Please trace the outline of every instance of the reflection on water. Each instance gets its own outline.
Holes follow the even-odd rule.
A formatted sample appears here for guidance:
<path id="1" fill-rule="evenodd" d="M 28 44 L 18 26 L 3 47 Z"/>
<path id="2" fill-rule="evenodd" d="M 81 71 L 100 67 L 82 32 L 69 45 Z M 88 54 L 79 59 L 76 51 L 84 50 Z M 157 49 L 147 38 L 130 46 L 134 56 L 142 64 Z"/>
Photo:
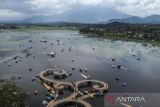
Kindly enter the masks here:
<path id="1" fill-rule="evenodd" d="M 79 80 L 84 79 L 80 74 L 79 69 L 88 69 L 87 75 L 91 76 L 92 78 L 104 81 L 109 84 L 109 92 L 160 92 L 160 87 L 159 83 L 160 79 L 160 47 L 153 46 L 149 45 L 145 46 L 140 43 L 132 42 L 115 41 L 103 39 L 91 38 L 87 38 L 80 34 L 76 31 L 62 30 L 53 31 L 49 30 L 33 30 L 31 31 L 26 30 L 22 31 L 4 31 L 0 33 L 0 79 L 12 78 L 18 75 L 22 75 L 22 79 L 18 80 L 15 80 L 18 85 L 23 88 L 32 96 L 30 102 L 31 107 L 37 106 L 41 106 L 41 103 L 44 98 L 46 91 L 38 82 L 32 82 L 30 79 L 44 69 L 49 68 L 56 66 L 61 67 L 72 73 L 72 76 L 66 79 L 66 81 L 75 81 Z M 20 60 L 11 60 L 6 63 L 2 63 L 7 59 L 11 59 L 16 55 L 22 56 Z M 52 58 L 47 56 L 48 52 L 49 53 L 53 51 L 56 52 L 56 57 Z M 28 47 L 32 54 L 27 57 L 25 51 Z M 33 92 L 36 88 L 39 92 L 39 95 L 34 97 Z M 116 65 L 121 65 L 124 69 L 118 70 Z M 103 98 L 101 101 L 94 102 L 96 107 L 97 102 L 102 102 Z M 61 40 L 58 45 L 57 40 Z M 44 40 L 48 42 L 39 42 Z M 67 50 L 72 47 L 71 51 Z M 9 62 L 11 66 L 7 66 Z M 28 70 L 32 67 L 32 71 Z M 72 68 L 76 68 L 73 72 Z M 75 61 L 71 61 L 73 58 Z M 122 85 L 126 84 L 126 86 Z"/>

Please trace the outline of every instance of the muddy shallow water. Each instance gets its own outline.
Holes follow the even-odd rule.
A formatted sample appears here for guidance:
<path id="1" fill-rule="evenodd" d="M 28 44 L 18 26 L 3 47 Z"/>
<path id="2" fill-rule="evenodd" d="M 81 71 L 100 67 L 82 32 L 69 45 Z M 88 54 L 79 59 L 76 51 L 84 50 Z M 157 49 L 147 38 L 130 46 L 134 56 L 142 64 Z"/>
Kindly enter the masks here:
<path id="1" fill-rule="evenodd" d="M 41 106 L 41 102 L 45 99 L 45 95 L 46 91 L 43 86 L 40 85 L 39 82 L 32 82 L 31 78 L 35 76 L 42 70 L 56 66 L 66 69 L 68 72 L 72 72 L 72 76 L 63 81 L 70 81 L 70 82 L 79 80 L 84 79 L 80 74 L 79 69 L 88 69 L 85 75 L 91 76 L 91 78 L 103 81 L 108 83 L 109 87 L 108 92 L 160 92 L 160 84 L 159 86 L 160 78 L 160 47 L 148 45 L 143 45 L 140 43 L 132 42 L 114 41 L 105 39 L 89 38 L 83 36 L 76 31 L 66 30 L 22 30 L 24 31 L 16 30 L 10 30 L 6 31 L 1 31 L 0 34 L 0 79 L 11 79 L 16 82 L 18 86 L 22 87 L 31 97 L 29 104 L 30 107 L 35 107 Z M 91 100 L 95 107 L 103 106 L 103 98 L 98 99 L 96 98 L 95 102 Z M 13 57 L 17 55 L 21 57 L 21 61 L 17 60 L 11 60 L 6 63 L 4 61 Z M 46 55 L 49 53 L 53 51 L 56 52 L 56 56 L 54 59 Z M 26 51 L 30 46 L 31 56 L 26 57 L 25 49 Z M 121 64 L 125 69 L 118 70 L 115 66 Z M 36 88 L 39 92 L 39 96 L 34 96 L 33 92 Z M 17 79 L 17 75 L 21 75 L 23 77 L 21 79 Z M 123 83 L 127 83 L 126 87 L 122 86 Z M 116 81 L 116 76 L 121 80 Z M 57 40 L 61 40 L 58 45 Z M 29 68 L 32 68 L 32 71 L 29 71 Z M 74 66 L 75 70 L 71 71 Z M 72 47 L 70 52 L 68 49 Z M 45 39 L 47 42 L 43 42 Z M 63 48 L 65 50 L 61 52 Z M 73 58 L 75 61 L 71 61 Z M 115 59 L 115 61 L 111 60 Z"/>

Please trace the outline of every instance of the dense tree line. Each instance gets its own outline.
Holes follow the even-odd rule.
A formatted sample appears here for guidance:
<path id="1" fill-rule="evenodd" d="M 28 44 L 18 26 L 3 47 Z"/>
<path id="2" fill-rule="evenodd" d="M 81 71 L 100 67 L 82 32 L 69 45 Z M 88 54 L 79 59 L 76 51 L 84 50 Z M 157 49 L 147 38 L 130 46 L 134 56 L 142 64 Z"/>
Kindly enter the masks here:
<path id="1" fill-rule="evenodd" d="M 156 24 L 152 25 L 146 24 L 128 24 L 116 22 L 108 24 L 90 24 L 82 26 L 79 29 L 80 33 L 89 34 L 94 34 L 99 37 L 106 37 L 118 39 L 119 38 L 124 39 L 122 38 L 127 39 L 135 39 L 142 40 L 153 41 L 160 42 L 160 25 Z"/>

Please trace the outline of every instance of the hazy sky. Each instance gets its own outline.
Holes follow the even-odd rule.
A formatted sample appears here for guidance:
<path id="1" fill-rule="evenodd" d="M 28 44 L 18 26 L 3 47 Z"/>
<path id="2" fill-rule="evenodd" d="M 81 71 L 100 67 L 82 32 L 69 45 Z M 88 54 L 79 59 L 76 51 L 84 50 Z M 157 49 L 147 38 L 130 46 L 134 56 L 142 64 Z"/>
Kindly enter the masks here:
<path id="1" fill-rule="evenodd" d="M 51 15 L 63 13 L 65 11 L 70 9 L 74 9 L 75 6 L 81 8 L 82 8 L 85 6 L 106 6 L 109 10 L 109 8 L 113 8 L 121 11 L 126 13 L 130 15 L 142 16 L 147 16 L 153 14 L 160 14 L 160 0 L 0 0 L 0 20 L 11 19 L 20 19 L 28 17 L 35 15 Z"/>

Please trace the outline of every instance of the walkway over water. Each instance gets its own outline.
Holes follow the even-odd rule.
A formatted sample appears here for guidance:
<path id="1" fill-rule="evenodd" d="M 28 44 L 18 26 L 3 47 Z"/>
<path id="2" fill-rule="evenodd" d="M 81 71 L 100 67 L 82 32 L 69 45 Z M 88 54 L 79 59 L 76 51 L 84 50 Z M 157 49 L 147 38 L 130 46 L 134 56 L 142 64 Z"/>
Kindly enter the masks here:
<path id="1" fill-rule="evenodd" d="M 76 104 L 83 107 L 91 107 L 93 106 L 84 100 L 92 96 L 96 95 L 96 92 L 99 92 L 101 96 L 102 95 L 106 92 L 108 88 L 108 84 L 107 84 L 104 82 L 96 80 L 84 80 L 78 81 L 74 83 L 64 82 L 62 82 L 47 78 L 46 76 L 51 75 L 61 76 L 62 75 L 67 75 L 67 72 L 62 69 L 58 68 L 54 68 L 56 69 L 48 69 L 40 72 L 37 76 L 38 79 L 43 82 L 43 84 L 47 89 L 48 90 L 53 90 L 50 92 L 55 92 L 58 96 L 58 92 L 61 90 L 66 89 L 71 91 L 72 92 L 71 95 L 66 97 L 59 100 L 56 98 L 52 100 L 48 103 L 47 107 L 60 107 L 64 106 L 68 104 Z M 90 92 L 85 95 L 78 96 L 79 88 L 88 87 L 86 86 L 92 87 L 94 91 Z"/>

